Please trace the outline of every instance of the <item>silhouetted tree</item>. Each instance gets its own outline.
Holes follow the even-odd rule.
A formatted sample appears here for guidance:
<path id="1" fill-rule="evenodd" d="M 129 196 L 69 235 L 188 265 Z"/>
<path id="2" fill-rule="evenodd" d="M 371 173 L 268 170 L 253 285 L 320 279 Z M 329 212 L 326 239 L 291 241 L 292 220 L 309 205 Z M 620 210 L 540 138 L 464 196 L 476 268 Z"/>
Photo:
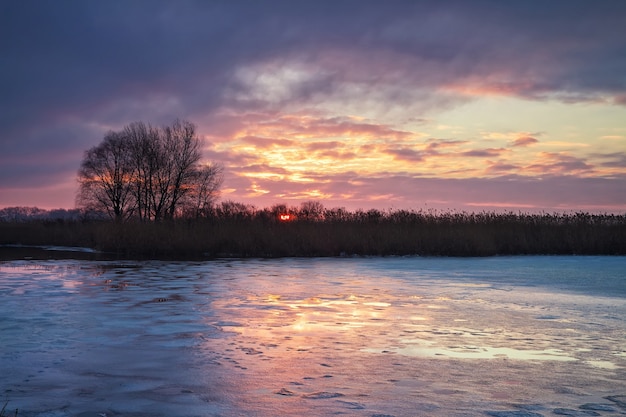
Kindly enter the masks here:
<path id="1" fill-rule="evenodd" d="M 187 121 L 176 120 L 171 126 L 156 128 L 141 122 L 132 123 L 118 132 L 109 132 L 101 144 L 87 151 L 78 174 L 80 187 L 76 203 L 81 207 L 107 212 L 110 217 L 120 221 L 131 217 L 156 221 L 173 217 L 192 207 L 198 212 L 214 202 L 221 183 L 221 167 L 217 165 L 200 166 L 200 143 L 196 134 L 195 125 Z"/>
<path id="2" fill-rule="evenodd" d="M 324 219 L 324 213 L 325 209 L 322 203 L 318 201 L 306 201 L 301 203 L 300 209 L 298 213 L 298 218 L 304 220 L 319 221 Z"/>
<path id="3" fill-rule="evenodd" d="M 232 201 L 231 199 L 226 201 L 222 201 L 215 209 L 215 214 L 217 218 L 224 219 L 235 219 L 239 220 L 244 219 L 251 219 L 256 214 L 256 208 L 252 205 L 250 205 Z"/>
<path id="4" fill-rule="evenodd" d="M 117 221 L 124 220 L 132 215 L 136 207 L 132 188 L 133 168 L 130 159 L 131 155 L 127 142 L 121 133 L 111 131 L 106 134 L 101 144 L 86 151 L 84 158 L 78 173 L 79 189 L 77 200 L 77 205 L 85 209 L 106 212 L 109 216 Z"/>
<path id="5" fill-rule="evenodd" d="M 213 206 L 219 194 L 219 189 L 223 181 L 223 167 L 218 164 L 208 164 L 196 168 L 190 175 L 188 187 L 185 189 L 181 188 L 181 200 L 182 209 L 186 217 L 208 217 L 212 212 Z"/>

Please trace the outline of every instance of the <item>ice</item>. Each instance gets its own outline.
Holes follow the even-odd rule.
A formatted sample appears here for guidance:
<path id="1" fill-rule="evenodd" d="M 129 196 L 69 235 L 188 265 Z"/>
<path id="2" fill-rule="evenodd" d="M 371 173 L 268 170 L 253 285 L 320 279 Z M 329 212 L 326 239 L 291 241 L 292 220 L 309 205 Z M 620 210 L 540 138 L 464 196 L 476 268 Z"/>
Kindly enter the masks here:
<path id="1" fill-rule="evenodd" d="M 40 246 L 13 244 L 6 244 L 4 245 L 0 245 L 0 247 L 5 248 L 28 249 L 39 249 L 49 251 L 72 252 L 94 253 L 99 252 L 92 248 L 83 247 L 65 246 L 58 246 L 46 245 Z"/>
<path id="2" fill-rule="evenodd" d="M 19 408 L 19 416 L 199 416 L 352 415 L 507 416 L 592 415 L 618 415 L 626 413 L 626 257 L 532 257 L 454 258 L 417 257 L 245 260 L 221 260 L 205 262 L 18 261 L 0 262 L 0 394 L 8 400 L 7 411 Z"/>

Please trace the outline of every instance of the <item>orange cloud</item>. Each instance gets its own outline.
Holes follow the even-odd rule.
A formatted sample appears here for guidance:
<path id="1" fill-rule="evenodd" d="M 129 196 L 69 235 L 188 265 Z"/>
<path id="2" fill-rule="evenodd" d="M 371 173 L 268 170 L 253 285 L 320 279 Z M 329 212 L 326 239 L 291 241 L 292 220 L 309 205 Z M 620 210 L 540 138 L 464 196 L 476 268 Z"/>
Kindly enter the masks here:
<path id="1" fill-rule="evenodd" d="M 496 131 L 479 133 L 477 137 L 464 137 L 462 133 L 449 133 L 452 137 L 440 138 L 407 128 L 399 129 L 387 124 L 356 117 L 327 117 L 314 111 L 300 111 L 292 114 L 260 113 L 242 114 L 239 121 L 229 120 L 229 124 L 238 128 L 230 130 L 230 136 L 219 140 L 208 146 L 210 159 L 224 161 L 228 172 L 226 182 L 230 199 L 254 199 L 255 204 L 274 204 L 283 200 L 291 202 L 320 199 L 327 205 L 348 205 L 355 207 L 379 207 L 384 204 L 400 207 L 426 201 L 435 204 L 459 205 L 461 196 L 467 201 L 466 207 L 482 207 L 482 203 L 494 207 L 524 207 L 529 196 L 512 196 L 511 189 L 519 186 L 520 182 L 508 183 L 509 178 L 527 178 L 531 181 L 562 176 L 591 177 L 605 173 L 620 176 L 621 155 L 585 155 L 585 148 L 568 141 L 567 145 L 578 153 L 556 152 L 530 153 L 528 148 L 554 149 L 554 141 L 538 142 L 539 133 Z M 494 181 L 489 193 L 467 192 L 457 184 L 486 187 Z M 434 189 L 435 177 L 448 187 L 447 191 Z M 498 200 L 498 193 L 509 196 Z M 547 192 L 542 198 L 550 199 Z M 437 126 L 429 126 L 436 132 Z"/>
<path id="2" fill-rule="evenodd" d="M 276 146 L 289 147 L 293 145 L 293 141 L 286 139 L 277 139 L 265 138 L 253 136 L 247 136 L 239 138 L 240 142 L 253 145 L 257 148 L 261 149 L 265 149 L 270 148 Z"/>
<path id="3" fill-rule="evenodd" d="M 330 151 L 331 150 L 319 153 L 318 154 L 320 157 L 335 160 L 341 161 L 345 161 L 352 160 L 359 157 L 360 156 L 356 153 L 352 152 L 344 152 Z"/>

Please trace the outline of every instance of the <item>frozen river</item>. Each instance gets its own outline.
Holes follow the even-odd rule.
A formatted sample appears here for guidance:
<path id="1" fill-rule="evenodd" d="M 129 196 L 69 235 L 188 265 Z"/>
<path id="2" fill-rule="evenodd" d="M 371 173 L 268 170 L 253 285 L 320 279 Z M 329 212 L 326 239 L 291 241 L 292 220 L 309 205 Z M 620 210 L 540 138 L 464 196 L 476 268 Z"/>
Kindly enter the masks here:
<path id="1" fill-rule="evenodd" d="M 551 257 L 435 258 L 347 258 L 325 259 L 227 260 L 204 262 L 0 261 L 0 410 L 7 400 L 7 416 L 19 409 L 19 417 L 206 416 L 492 416 L 496 417 L 626 415 L 626 257 Z"/>

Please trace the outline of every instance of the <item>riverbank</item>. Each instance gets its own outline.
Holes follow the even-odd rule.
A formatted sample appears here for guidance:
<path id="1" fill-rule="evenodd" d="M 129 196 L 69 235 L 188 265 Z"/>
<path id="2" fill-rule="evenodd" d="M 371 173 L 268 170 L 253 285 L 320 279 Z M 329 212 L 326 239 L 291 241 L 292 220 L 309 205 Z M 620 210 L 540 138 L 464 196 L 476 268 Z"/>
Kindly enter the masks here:
<path id="1" fill-rule="evenodd" d="M 191 220 L 177 220 L 157 223 L 90 221 L 48 221 L 0 222 L 0 245 L 28 245 L 78 247 L 89 248 L 115 258 L 161 259 L 206 259 L 218 257 L 319 257 L 356 255 L 373 256 L 407 255 L 444 256 L 541 255 L 626 255 L 626 215 L 577 213 L 573 214 L 454 213 L 400 212 L 364 212 L 345 215 L 341 218 L 311 219 L 299 219 L 285 222 L 273 217 L 219 217 Z"/>

